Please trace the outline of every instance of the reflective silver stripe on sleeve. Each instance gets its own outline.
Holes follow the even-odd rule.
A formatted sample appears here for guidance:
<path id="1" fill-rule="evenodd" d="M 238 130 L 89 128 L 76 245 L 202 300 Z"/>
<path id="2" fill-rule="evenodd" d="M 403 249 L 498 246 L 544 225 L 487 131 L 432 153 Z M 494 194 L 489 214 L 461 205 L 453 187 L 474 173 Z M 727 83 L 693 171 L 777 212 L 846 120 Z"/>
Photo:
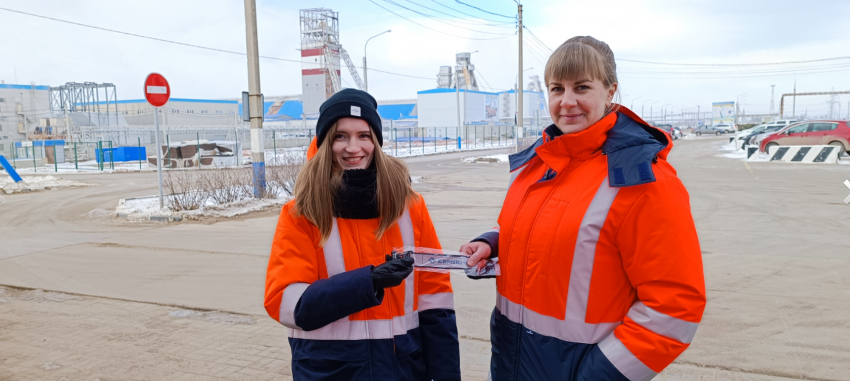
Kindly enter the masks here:
<path id="1" fill-rule="evenodd" d="M 527 166 L 527 164 L 510 173 L 510 178 L 508 187 L 510 188 L 515 180 L 520 174 Z"/>
<path id="2" fill-rule="evenodd" d="M 600 342 L 598 347 L 619 372 L 631 381 L 649 381 L 658 374 L 648 367 L 642 362 L 612 333 Z"/>
<path id="3" fill-rule="evenodd" d="M 418 311 L 422 311 L 430 309 L 454 309 L 453 297 L 453 293 L 447 292 L 448 293 L 425 294 L 419 295 Z"/>
<path id="4" fill-rule="evenodd" d="M 280 323 L 289 328 L 297 328 L 294 318 L 294 310 L 301 297 L 309 285 L 306 283 L 294 283 L 287 286 L 283 291 L 280 305 L 279 318 Z"/>
<path id="5" fill-rule="evenodd" d="M 565 320 L 585 323 L 590 286 L 597 245 L 601 230 L 607 218 L 609 211 L 620 188 L 609 187 L 607 177 L 604 178 L 585 213 L 579 228 L 572 263 L 567 300 L 566 303 Z"/>
<path id="6" fill-rule="evenodd" d="M 499 312 L 513 322 L 521 324 L 528 329 L 540 334 L 575 343 L 594 344 L 598 343 L 613 332 L 615 328 L 622 323 L 618 322 L 593 324 L 581 321 L 563 320 L 554 317 L 541 314 L 511 301 L 497 293 L 497 308 Z"/>
<path id="7" fill-rule="evenodd" d="M 419 320 L 417 311 L 403 316 L 397 316 L 392 319 L 376 320 L 339 320 L 316 330 L 310 331 L 305 331 L 298 329 L 289 328 L 289 337 L 299 339 L 322 340 L 355 340 L 378 339 L 390 339 L 398 335 L 402 335 L 419 326 Z"/>
<path id="8" fill-rule="evenodd" d="M 674 339 L 682 343 L 690 344 L 698 328 L 699 324 L 679 319 L 659 312 L 645 305 L 645 304 L 637 300 L 628 312 L 627 316 L 643 327 L 659 335 Z"/>
<path id="9" fill-rule="evenodd" d="M 414 232 L 409 210 L 406 209 L 401 217 L 397 221 L 402 237 L 404 246 L 414 247 L 415 243 Z M 404 311 L 406 315 L 413 311 L 414 304 L 415 270 L 405 279 L 405 288 Z"/>
<path id="10" fill-rule="evenodd" d="M 324 255 L 328 276 L 329 277 L 342 273 L 346 271 L 344 258 L 339 230 L 336 218 L 332 218 L 332 230 L 326 242 L 323 247 Z"/>

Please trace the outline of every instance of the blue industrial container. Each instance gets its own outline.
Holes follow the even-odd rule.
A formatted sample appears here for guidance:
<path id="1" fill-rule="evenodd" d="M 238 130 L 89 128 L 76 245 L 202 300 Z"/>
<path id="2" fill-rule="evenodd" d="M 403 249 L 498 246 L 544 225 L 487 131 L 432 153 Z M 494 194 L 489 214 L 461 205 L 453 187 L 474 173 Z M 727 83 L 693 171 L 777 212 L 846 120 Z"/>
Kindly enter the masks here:
<path id="1" fill-rule="evenodd" d="M 119 162 L 138 161 L 146 159 L 146 151 L 145 147 L 128 146 L 126 147 L 115 147 L 111 149 L 105 148 L 102 155 L 101 154 L 100 149 L 96 149 L 96 159 L 99 164 L 102 158 L 104 162 Z"/>

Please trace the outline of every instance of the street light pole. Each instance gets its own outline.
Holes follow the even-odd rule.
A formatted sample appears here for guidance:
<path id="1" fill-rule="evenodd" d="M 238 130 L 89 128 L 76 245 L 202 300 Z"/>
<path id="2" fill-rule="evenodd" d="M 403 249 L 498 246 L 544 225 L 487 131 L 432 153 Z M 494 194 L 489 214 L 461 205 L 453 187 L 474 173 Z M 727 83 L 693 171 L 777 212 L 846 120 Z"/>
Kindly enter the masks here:
<path id="1" fill-rule="evenodd" d="M 651 121 L 653 117 L 653 113 L 652 108 L 653 110 L 653 105 L 660 102 L 661 101 L 656 101 L 652 103 L 651 102 L 650 117 L 650 122 L 648 123 L 652 124 L 653 122 Z"/>
<path id="2" fill-rule="evenodd" d="M 634 106 L 634 101 L 639 99 L 642 97 L 638 97 L 632 100 L 631 105 L 629 109 L 632 110 L 634 109 L 633 104 Z"/>
<path id="3" fill-rule="evenodd" d="M 645 120 L 645 111 L 644 113 L 645 108 L 644 107 L 645 103 L 652 101 L 653 100 L 649 99 L 643 102 L 641 106 L 641 118 L 644 118 Z"/>
<path id="4" fill-rule="evenodd" d="M 391 29 L 383 32 L 369 38 L 364 45 L 363 69 L 364 85 L 364 91 L 368 92 L 368 83 L 367 60 L 367 45 L 370 40 L 383 34 L 391 32 Z"/>
<path id="5" fill-rule="evenodd" d="M 513 0 L 518 4 L 518 9 L 517 13 L 518 17 L 518 66 L 517 95 L 518 99 L 517 104 L 517 131 L 515 134 L 517 141 L 515 147 L 516 152 L 518 152 L 518 134 L 523 128 L 524 115 L 523 108 L 523 80 L 522 75 L 523 71 L 523 35 L 522 12 L 522 5 L 518 0 Z"/>
<path id="6" fill-rule="evenodd" d="M 249 105 L 248 109 L 250 120 L 251 142 L 254 194 L 256 198 L 261 198 L 264 193 L 266 183 L 265 174 L 263 127 L 263 116 L 264 108 L 262 102 L 260 83 L 258 43 L 256 21 L 256 7 L 255 0 L 244 0 L 245 10 L 247 45 L 249 91 Z M 238 151 L 237 156 L 242 154 Z"/>

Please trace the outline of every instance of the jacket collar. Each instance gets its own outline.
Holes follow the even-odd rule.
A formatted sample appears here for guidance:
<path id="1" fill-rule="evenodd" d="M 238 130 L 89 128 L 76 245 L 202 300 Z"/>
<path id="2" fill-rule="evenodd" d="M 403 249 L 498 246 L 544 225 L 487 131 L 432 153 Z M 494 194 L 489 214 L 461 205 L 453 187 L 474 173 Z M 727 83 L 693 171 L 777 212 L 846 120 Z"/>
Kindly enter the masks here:
<path id="1" fill-rule="evenodd" d="M 559 134 L 560 130 L 553 124 L 546 128 L 543 138 L 544 143 L 536 149 L 536 153 L 548 166 L 556 171 L 562 171 L 572 159 L 586 160 L 601 153 L 602 147 L 606 140 L 608 131 L 614 126 L 617 120 L 617 114 L 612 112 L 603 117 L 603 118 L 586 129 L 572 134 Z"/>

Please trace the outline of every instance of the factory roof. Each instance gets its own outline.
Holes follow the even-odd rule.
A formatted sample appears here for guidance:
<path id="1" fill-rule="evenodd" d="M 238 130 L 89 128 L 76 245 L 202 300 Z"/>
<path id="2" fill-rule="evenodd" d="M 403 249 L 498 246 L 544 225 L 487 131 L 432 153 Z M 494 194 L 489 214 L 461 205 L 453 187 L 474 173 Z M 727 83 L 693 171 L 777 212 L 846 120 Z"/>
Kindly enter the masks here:
<path id="1" fill-rule="evenodd" d="M 453 93 L 457 91 L 452 88 L 437 88 L 435 89 L 420 91 L 418 91 L 417 94 L 424 94 L 445 93 Z M 461 89 L 458 91 L 462 92 L 477 93 L 493 95 L 498 95 L 499 93 L 492 92 L 488 92 L 472 90 Z"/>
<path id="2" fill-rule="evenodd" d="M 30 85 L 12 84 L 0 84 L 0 89 L 13 89 L 30 90 L 34 88 L 36 90 L 49 90 L 49 86 L 34 86 Z"/>
<path id="3" fill-rule="evenodd" d="M 400 104 L 382 105 L 378 105 L 377 109 L 382 119 L 400 120 L 401 119 L 414 119 L 418 118 L 417 115 L 413 115 L 415 111 L 416 105 L 414 102 L 409 104 Z"/>
<path id="4" fill-rule="evenodd" d="M 199 99 L 177 98 L 170 98 L 168 102 L 176 102 L 199 103 L 207 103 L 230 104 L 237 104 L 240 103 L 236 101 L 224 100 L 213 100 Z M 120 104 L 146 103 L 148 103 L 146 99 L 134 99 L 130 100 L 119 100 L 115 103 Z M 106 104 L 107 102 L 101 101 L 96 104 Z M 113 103 L 111 101 L 108 103 Z"/>

